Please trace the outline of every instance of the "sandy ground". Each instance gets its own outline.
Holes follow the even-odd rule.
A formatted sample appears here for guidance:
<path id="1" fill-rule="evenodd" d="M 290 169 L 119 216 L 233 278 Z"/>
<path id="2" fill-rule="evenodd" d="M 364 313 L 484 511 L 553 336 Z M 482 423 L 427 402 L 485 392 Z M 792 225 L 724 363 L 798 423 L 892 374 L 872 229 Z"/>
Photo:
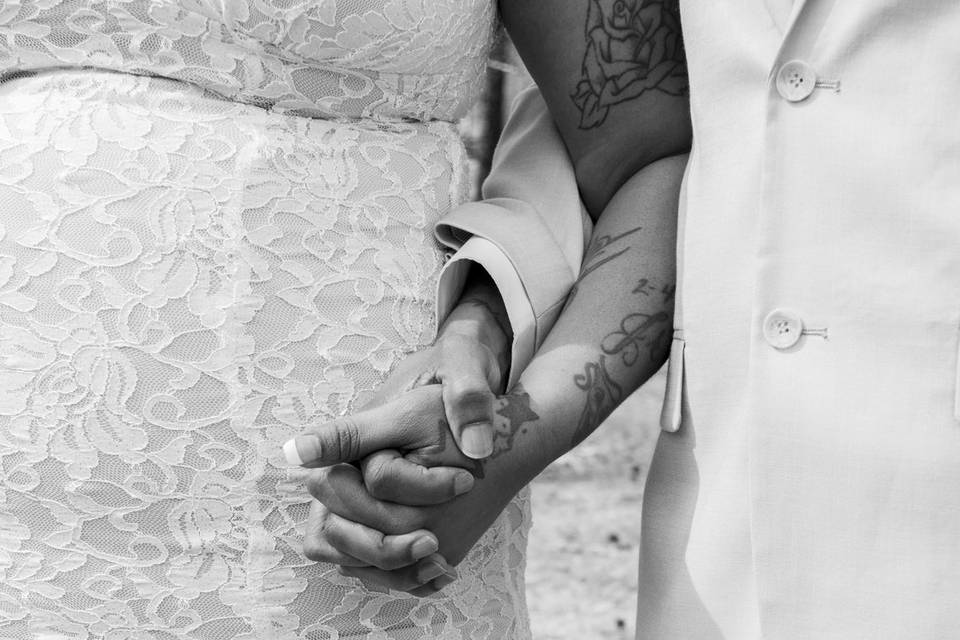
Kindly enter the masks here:
<path id="1" fill-rule="evenodd" d="M 536 640 L 585 640 L 632 639 L 635 625 L 638 550 L 643 483 L 656 436 L 663 386 L 662 372 L 643 389 L 628 400 L 588 439 L 575 450 L 557 461 L 533 483 L 533 525 L 528 546 L 527 595 L 533 633 Z"/>

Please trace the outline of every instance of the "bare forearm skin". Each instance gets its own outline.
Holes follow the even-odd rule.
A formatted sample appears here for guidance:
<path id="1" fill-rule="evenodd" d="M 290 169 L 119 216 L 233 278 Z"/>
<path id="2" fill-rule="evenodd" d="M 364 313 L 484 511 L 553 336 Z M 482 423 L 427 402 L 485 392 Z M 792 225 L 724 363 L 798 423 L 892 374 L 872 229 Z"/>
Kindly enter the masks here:
<path id="1" fill-rule="evenodd" d="M 517 490 L 549 464 L 588 436 L 630 393 L 657 371 L 666 359 L 672 335 L 675 271 L 676 216 L 679 187 L 686 156 L 677 156 L 656 162 L 635 175 L 620 189 L 600 218 L 578 284 L 556 326 L 520 380 L 520 384 L 496 402 L 494 453 L 484 462 L 486 477 L 496 473 Z"/>

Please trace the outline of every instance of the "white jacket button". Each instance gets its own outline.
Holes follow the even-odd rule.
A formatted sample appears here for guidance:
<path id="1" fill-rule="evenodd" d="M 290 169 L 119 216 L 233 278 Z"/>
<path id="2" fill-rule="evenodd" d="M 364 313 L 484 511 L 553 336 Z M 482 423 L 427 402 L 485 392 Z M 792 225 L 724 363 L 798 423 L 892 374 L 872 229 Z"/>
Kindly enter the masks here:
<path id="1" fill-rule="evenodd" d="M 799 315 L 791 311 L 782 309 L 775 309 L 768 314 L 764 320 L 762 329 L 765 340 L 773 347 L 777 349 L 788 349 L 793 346 L 800 340 L 803 330 L 803 323 Z"/>
<path id="2" fill-rule="evenodd" d="M 812 68 L 805 62 L 798 60 L 792 60 L 784 64 L 777 73 L 775 82 L 778 93 L 786 100 L 792 102 L 798 102 L 807 98 L 815 89 L 817 77 Z"/>

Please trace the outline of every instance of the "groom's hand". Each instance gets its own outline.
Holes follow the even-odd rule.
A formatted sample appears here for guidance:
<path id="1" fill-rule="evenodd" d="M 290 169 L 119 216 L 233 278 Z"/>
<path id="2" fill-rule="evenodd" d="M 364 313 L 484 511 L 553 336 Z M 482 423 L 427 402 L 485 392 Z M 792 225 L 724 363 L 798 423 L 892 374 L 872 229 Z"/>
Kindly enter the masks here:
<path id="1" fill-rule="evenodd" d="M 414 506 L 442 503 L 470 490 L 480 463 L 463 455 L 453 441 L 444 414 L 440 385 L 430 385 L 413 389 L 384 404 L 309 429 L 284 444 L 284 453 L 288 462 L 309 468 L 332 467 L 312 476 L 314 483 L 322 483 L 334 470 L 337 463 L 358 463 L 371 456 L 365 463 L 369 492 L 375 499 L 392 501 Z"/>
<path id="2" fill-rule="evenodd" d="M 468 303 L 458 307 L 444 327 L 445 331 L 431 347 L 407 356 L 376 391 L 367 398 L 364 411 L 307 431 L 286 445 L 284 451 L 289 462 L 308 467 L 328 466 L 340 462 L 357 462 L 377 449 L 377 443 L 392 443 L 388 449 L 402 449 L 408 452 L 426 446 L 443 444 L 446 449 L 459 449 L 468 459 L 453 455 L 446 457 L 459 467 L 474 468 L 477 460 L 490 455 L 493 445 L 492 431 L 494 391 L 502 387 L 501 363 L 491 349 L 476 335 L 483 319 L 474 304 Z M 412 505 L 434 504 L 448 500 L 471 489 L 473 477 L 465 472 L 438 466 L 445 464 L 435 456 L 427 456 L 427 468 L 407 456 L 397 454 L 389 457 L 379 457 L 369 475 L 373 483 L 369 488 L 376 498 Z M 409 410 L 416 404 L 416 395 L 407 395 L 409 391 L 428 386 L 439 389 L 444 402 L 430 414 L 412 415 Z M 402 496 L 396 493 L 397 486 L 405 487 Z M 419 432 L 410 428 L 414 422 L 421 428 Z M 315 451 L 319 448 L 324 452 L 319 457 Z M 453 443 L 447 441 L 452 433 Z"/>
<path id="3" fill-rule="evenodd" d="M 446 324 L 442 333 L 433 345 L 405 357 L 386 380 L 374 393 L 367 406 L 387 402 L 414 388 L 434 384 L 441 386 L 444 406 L 442 412 L 457 444 L 466 456 L 475 459 L 483 459 L 491 453 L 493 438 L 493 403 L 497 393 L 501 392 L 505 381 L 505 365 L 504 357 L 475 335 L 477 324 L 463 320 L 468 315 L 479 316 L 484 310 L 463 304 L 456 312 L 457 320 Z M 505 348 L 501 345 L 497 349 L 500 353 Z"/>
<path id="4" fill-rule="evenodd" d="M 358 578 L 369 587 L 386 587 L 425 596 L 444 588 L 458 577 L 454 566 L 460 562 L 495 520 L 519 488 L 515 482 L 500 478 L 480 479 L 472 491 L 440 505 L 413 507 L 375 500 L 366 490 L 361 472 L 349 465 L 341 465 L 326 477 L 308 480 L 310 491 L 317 500 L 312 507 L 304 541 L 304 554 L 312 560 L 341 564 L 341 573 Z"/>
<path id="5" fill-rule="evenodd" d="M 441 588 L 457 575 L 445 558 L 461 559 L 511 497 L 489 489 L 466 504 L 452 498 L 473 488 L 475 475 L 482 475 L 482 464 L 463 455 L 449 436 L 439 385 L 412 389 L 390 402 L 314 428 L 288 442 L 284 448 L 289 460 L 315 469 L 307 479 L 307 489 L 319 501 L 312 507 L 303 549 L 309 559 L 342 565 L 343 572 L 374 584 L 425 595 Z M 343 462 L 362 461 L 361 468 Z M 491 512 L 491 504 L 499 505 Z"/>
<path id="6" fill-rule="evenodd" d="M 509 368 L 512 332 L 500 293 L 483 270 L 476 267 L 458 304 L 447 316 L 433 345 L 404 358 L 368 400 L 368 405 L 385 403 L 416 387 L 432 384 L 442 385 L 443 406 L 441 410 L 461 451 L 469 458 L 484 459 L 493 451 L 493 405 L 496 395 L 503 392 Z"/>
<path id="7" fill-rule="evenodd" d="M 311 507 L 304 542 L 304 555 L 311 560 L 341 565 L 341 572 L 363 579 L 366 583 L 426 595 L 444 587 L 456 577 L 456 572 L 437 551 L 439 544 L 436 535 L 422 527 L 432 519 L 427 511 L 414 507 L 444 503 L 471 489 L 475 480 L 469 469 L 479 470 L 479 462 L 465 457 L 452 440 L 444 416 L 440 386 L 432 385 L 411 390 L 386 403 L 311 429 L 287 442 L 283 450 L 289 462 L 315 469 L 307 479 L 307 488 L 317 500 Z M 354 522 L 334 513 L 359 514 Z M 344 463 L 361 461 L 360 467 Z"/>

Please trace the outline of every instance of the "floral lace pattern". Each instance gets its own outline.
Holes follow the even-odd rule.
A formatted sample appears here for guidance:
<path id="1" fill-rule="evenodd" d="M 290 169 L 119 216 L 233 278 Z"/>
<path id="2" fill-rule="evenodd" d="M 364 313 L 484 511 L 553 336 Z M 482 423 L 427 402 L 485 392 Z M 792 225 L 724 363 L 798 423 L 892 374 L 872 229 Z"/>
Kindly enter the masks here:
<path id="1" fill-rule="evenodd" d="M 433 119 L 452 121 L 461 117 L 476 98 L 480 74 L 486 63 L 496 11 L 495 2 L 483 0 L 0 0 L 0 76 L 56 67 L 88 66 L 128 73 L 167 77 L 192 83 L 230 99 L 290 113 L 326 118 Z"/>
<path id="2" fill-rule="evenodd" d="M 118 24 L 128 33 L 124 46 L 158 53 L 165 49 L 130 16 L 173 8 L 168 2 L 36 2 L 0 3 L 0 64 L 7 72 L 0 100 L 0 638 L 496 639 L 530 637 L 524 605 L 523 567 L 529 512 L 526 495 L 513 502 L 460 565 L 461 578 L 443 596 L 424 599 L 366 590 L 356 581 L 302 557 L 301 544 L 308 503 L 301 472 L 285 463 L 279 446 L 307 426 L 351 411 L 374 389 L 402 356 L 432 341 L 435 330 L 434 288 L 443 257 L 431 234 L 434 222 L 465 196 L 463 147 L 450 123 L 391 120 L 392 115 L 455 113 L 466 94 L 445 96 L 449 106 L 428 108 L 422 83 L 405 84 L 410 111 L 368 103 L 336 120 L 309 119 L 285 113 L 288 97 L 269 102 L 270 111 L 241 102 L 237 92 L 228 100 L 182 81 L 115 72 L 149 72 L 148 58 L 99 70 L 66 67 L 112 59 L 122 35 L 49 40 L 66 27 L 26 17 L 71 16 L 69 27 L 90 34 Z M 338 2 L 182 2 L 209 25 L 217 8 L 223 24 L 284 51 L 310 41 L 317 57 L 375 56 L 380 47 L 347 38 L 338 54 L 295 24 L 308 10 L 347 23 Z M 477 3 L 472 17 L 450 21 L 453 31 L 487 22 L 487 3 Z M 437 4 L 381 1 L 378 5 L 431 14 Z M 167 20 L 165 38 L 203 30 Z M 43 55 L 56 68 L 21 75 L 20 59 L 39 71 Z M 397 51 L 413 50 L 412 35 L 397 38 Z M 357 14 L 367 25 L 375 23 L 372 9 Z M 438 26 L 424 31 L 435 46 Z"/>

